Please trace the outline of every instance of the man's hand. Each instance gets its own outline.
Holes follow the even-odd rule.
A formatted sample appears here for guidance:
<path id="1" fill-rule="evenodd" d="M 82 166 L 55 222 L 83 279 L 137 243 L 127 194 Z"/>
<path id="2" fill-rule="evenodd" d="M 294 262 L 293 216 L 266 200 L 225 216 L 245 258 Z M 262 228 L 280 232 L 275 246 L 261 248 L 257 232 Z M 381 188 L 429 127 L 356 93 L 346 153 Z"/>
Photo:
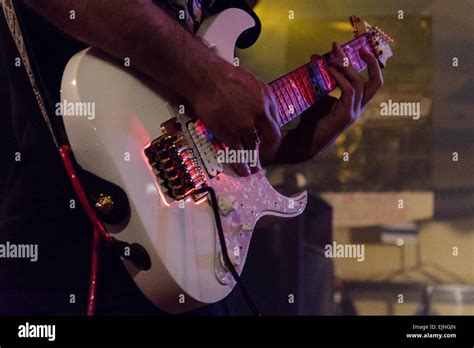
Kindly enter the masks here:
<path id="1" fill-rule="evenodd" d="M 218 140 L 233 150 L 254 150 L 259 147 L 261 158 L 273 158 L 280 144 L 280 130 L 277 122 L 278 112 L 273 94 L 269 86 L 249 72 L 222 61 L 219 65 L 215 66 L 203 85 L 189 100 L 194 109 L 195 113 Z M 237 163 L 232 165 L 240 175 L 245 176 L 258 170 L 258 167 L 250 167 L 245 163 Z M 256 130 L 261 141 L 260 146 L 257 146 L 255 131 Z"/>
<path id="2" fill-rule="evenodd" d="M 334 42 L 329 61 L 329 71 L 342 91 L 340 100 L 328 97 L 304 114 L 297 129 L 290 131 L 283 140 L 278 152 L 276 162 L 291 163 L 307 160 L 315 156 L 333 144 L 340 134 L 360 117 L 366 106 L 383 84 L 382 74 L 376 58 L 370 53 L 362 49 L 359 51 L 361 58 L 365 60 L 368 65 L 369 80 L 365 81 L 352 66 L 347 67 L 343 65 L 344 54 L 340 46 Z"/>
<path id="3" fill-rule="evenodd" d="M 121 2 L 106 0 L 25 0 L 27 4 L 61 30 L 84 42 L 96 47 L 121 60 L 128 57 L 132 63 L 133 68 L 145 74 L 190 102 L 196 114 L 216 137 L 232 149 L 255 149 L 256 145 L 254 128 L 258 131 L 261 139 L 262 158 L 273 157 L 280 141 L 276 105 L 269 87 L 245 70 L 235 67 L 214 54 L 208 47 L 182 27 L 151 0 L 130 0 Z M 250 174 L 248 164 L 234 164 L 236 170 L 241 176 Z M 76 12 L 76 20 L 70 21 L 68 15 L 72 7 Z"/>

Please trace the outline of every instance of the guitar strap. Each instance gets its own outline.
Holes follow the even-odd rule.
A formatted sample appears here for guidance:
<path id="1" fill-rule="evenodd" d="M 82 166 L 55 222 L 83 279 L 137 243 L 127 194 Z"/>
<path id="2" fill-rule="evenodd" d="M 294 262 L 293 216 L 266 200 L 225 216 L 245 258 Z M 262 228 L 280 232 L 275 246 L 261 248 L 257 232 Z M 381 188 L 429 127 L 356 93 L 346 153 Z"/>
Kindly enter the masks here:
<path id="1" fill-rule="evenodd" d="M 0 0 L 5 18 L 11 34 L 25 69 L 33 91 L 36 100 L 40 111 L 47 127 L 51 135 L 55 145 L 59 151 L 61 144 L 60 138 L 55 130 L 48 113 L 44 95 L 41 91 L 32 66 L 25 43 L 25 40 L 23 35 L 15 8 L 13 4 L 13 0 Z"/>

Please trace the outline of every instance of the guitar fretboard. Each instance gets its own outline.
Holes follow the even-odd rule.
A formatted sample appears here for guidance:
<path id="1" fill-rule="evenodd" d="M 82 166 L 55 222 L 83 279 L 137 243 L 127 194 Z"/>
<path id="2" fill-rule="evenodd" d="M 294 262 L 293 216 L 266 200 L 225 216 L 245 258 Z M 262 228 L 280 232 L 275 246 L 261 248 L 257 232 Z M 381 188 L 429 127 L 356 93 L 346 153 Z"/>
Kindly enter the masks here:
<path id="1" fill-rule="evenodd" d="M 328 54 L 315 58 L 311 62 L 300 67 L 269 84 L 272 89 L 276 98 L 279 112 L 280 119 L 278 123 L 281 127 L 298 116 L 336 88 L 336 83 L 327 70 L 327 64 Z M 367 65 L 359 55 L 359 49 L 364 48 L 370 52 L 371 48 L 366 35 L 363 35 L 341 46 L 351 65 L 359 72 L 365 70 Z"/>

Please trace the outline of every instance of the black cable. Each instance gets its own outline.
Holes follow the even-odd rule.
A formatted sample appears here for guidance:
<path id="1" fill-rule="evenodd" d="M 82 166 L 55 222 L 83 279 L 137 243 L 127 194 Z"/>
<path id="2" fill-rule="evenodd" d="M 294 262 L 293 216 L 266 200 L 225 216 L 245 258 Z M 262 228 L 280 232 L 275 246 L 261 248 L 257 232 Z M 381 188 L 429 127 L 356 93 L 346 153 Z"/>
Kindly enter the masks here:
<path id="1" fill-rule="evenodd" d="M 224 260 L 228 268 L 236 282 L 249 308 L 253 315 L 257 316 L 261 315 L 246 288 L 238 273 L 232 263 L 229 256 L 222 227 L 216 194 L 212 187 L 205 187 L 195 191 L 195 194 L 198 194 L 206 192 L 210 194 L 211 200 L 211 204 L 213 209 L 217 227 L 220 244 L 222 251 Z"/>

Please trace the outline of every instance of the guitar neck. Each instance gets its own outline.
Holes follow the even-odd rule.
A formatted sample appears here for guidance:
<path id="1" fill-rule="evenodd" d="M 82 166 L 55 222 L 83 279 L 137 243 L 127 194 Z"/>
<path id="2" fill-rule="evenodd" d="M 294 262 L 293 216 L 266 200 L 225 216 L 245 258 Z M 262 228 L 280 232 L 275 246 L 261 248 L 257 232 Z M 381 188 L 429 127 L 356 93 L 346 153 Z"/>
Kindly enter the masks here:
<path id="1" fill-rule="evenodd" d="M 298 116 L 336 88 L 336 83 L 327 70 L 328 66 L 327 61 L 329 53 L 314 59 L 310 62 L 300 67 L 269 84 L 272 89 L 276 98 L 280 117 L 278 121 L 280 127 L 287 123 Z M 365 70 L 367 66 L 363 59 L 360 57 L 358 52 L 360 48 L 364 48 L 370 52 L 372 51 L 366 35 L 362 35 L 341 46 L 351 65 L 359 72 Z"/>

